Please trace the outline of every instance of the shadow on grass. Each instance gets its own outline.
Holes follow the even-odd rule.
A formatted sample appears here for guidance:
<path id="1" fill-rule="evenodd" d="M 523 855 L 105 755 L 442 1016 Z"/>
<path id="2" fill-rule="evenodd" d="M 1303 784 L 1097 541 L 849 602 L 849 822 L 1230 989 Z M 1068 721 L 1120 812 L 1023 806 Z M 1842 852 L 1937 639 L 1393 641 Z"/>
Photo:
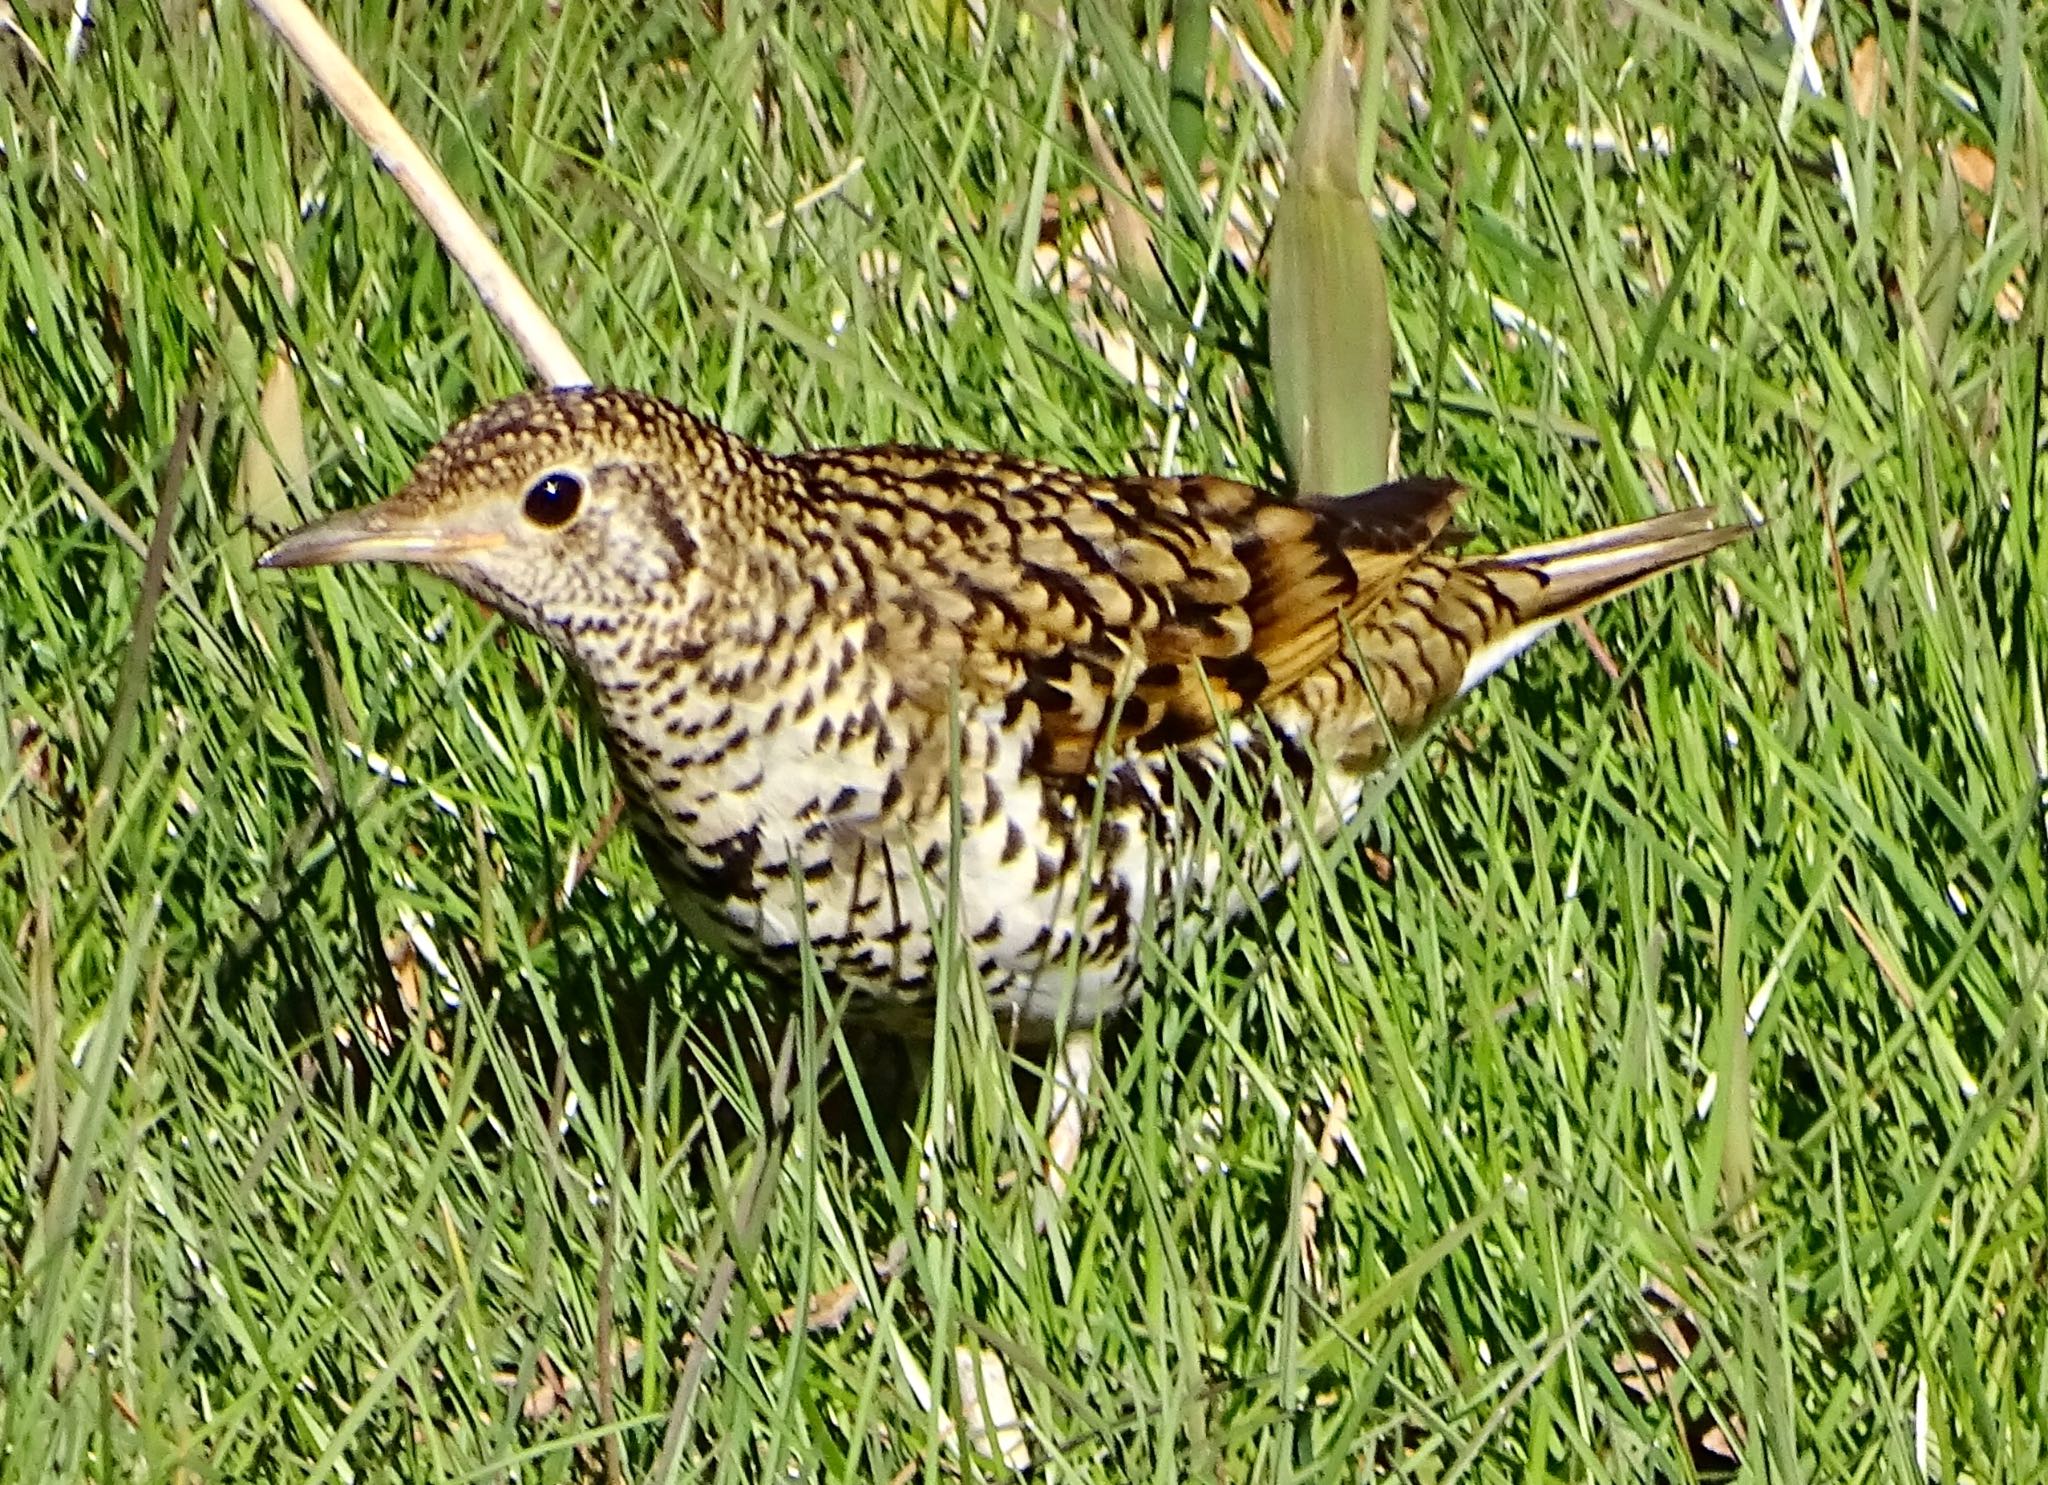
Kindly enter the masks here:
<path id="1" fill-rule="evenodd" d="M 712 1151 L 728 1151 L 766 1127 L 769 1089 L 784 1028 L 804 1010 L 797 992 L 763 983 L 688 938 L 664 912 L 642 917 L 625 900 L 586 889 L 555 906 L 527 963 L 485 958 L 468 936 L 441 935 L 426 953 L 379 899 L 379 876 L 348 812 L 330 809 L 312 819 L 284 883 L 223 956 L 214 980 L 216 1008 L 237 1023 L 272 1022 L 280 1043 L 294 1050 L 309 1097 L 358 1108 L 403 1072 L 408 1059 L 445 1089 L 458 1087 L 478 1115 L 475 1143 L 486 1151 L 509 1130 L 539 1126 L 558 1130 L 564 1151 L 588 1154 L 569 1103 L 603 1097 L 631 1129 L 649 1112 L 661 1127 L 680 1132 L 693 1166 Z M 847 1026 L 842 1057 L 826 1035 L 815 1085 L 815 1125 L 855 1156 L 894 1166 L 906 1152 L 922 1089 L 920 1055 L 898 1035 Z M 315 913 L 337 871 L 347 930 L 296 931 L 302 914 Z M 422 1131 L 449 1116 L 437 1098 L 409 1101 Z M 837 1007 L 823 1005 L 809 1019 L 828 1032 Z"/>

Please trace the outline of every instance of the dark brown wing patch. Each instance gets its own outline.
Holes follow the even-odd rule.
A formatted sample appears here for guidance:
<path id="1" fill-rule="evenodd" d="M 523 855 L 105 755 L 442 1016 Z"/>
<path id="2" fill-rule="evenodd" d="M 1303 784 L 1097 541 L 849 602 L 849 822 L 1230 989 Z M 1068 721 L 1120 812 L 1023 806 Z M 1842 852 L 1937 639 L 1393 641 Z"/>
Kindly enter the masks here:
<path id="1" fill-rule="evenodd" d="M 1295 508 L 1311 511 L 1327 522 L 1332 540 L 1348 550 L 1389 554 L 1427 549 L 1446 532 L 1448 520 L 1464 490 L 1458 481 L 1432 476 L 1414 476 L 1391 482 L 1354 496 L 1304 496 L 1293 503 Z"/>
<path id="2" fill-rule="evenodd" d="M 1283 503 L 1233 481 L 1207 480 L 1128 482 L 1142 493 L 1128 507 L 1146 518 L 1143 530 L 1118 529 L 1122 544 L 1093 542 L 1090 556 L 1132 587 L 1140 600 L 1130 622 L 1080 625 L 1054 649 L 1025 659 L 1023 693 L 1038 704 L 1040 728 L 1032 761 L 1046 772 L 1071 776 L 1089 771 L 1100 754 L 1132 744 L 1149 751 L 1195 740 L 1332 661 L 1347 628 L 1390 591 L 1444 530 L 1461 487 L 1447 480 L 1408 479 L 1356 497 Z"/>

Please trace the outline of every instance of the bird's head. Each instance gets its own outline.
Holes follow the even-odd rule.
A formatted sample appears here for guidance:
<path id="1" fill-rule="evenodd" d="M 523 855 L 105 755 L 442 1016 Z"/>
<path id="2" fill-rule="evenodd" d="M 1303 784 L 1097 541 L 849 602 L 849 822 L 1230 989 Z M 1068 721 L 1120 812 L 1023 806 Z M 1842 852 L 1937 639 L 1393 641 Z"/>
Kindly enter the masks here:
<path id="1" fill-rule="evenodd" d="M 320 519 L 287 535 L 259 558 L 260 567 L 285 568 L 387 560 L 419 566 L 442 576 L 524 626 L 570 648 L 585 629 L 602 630 L 652 602 L 683 603 L 702 565 L 703 514 L 742 478 L 756 457 L 749 447 L 658 398 L 622 390 L 573 389 L 523 394 L 490 407 L 457 426 L 429 451 L 402 490 L 383 501 Z"/>

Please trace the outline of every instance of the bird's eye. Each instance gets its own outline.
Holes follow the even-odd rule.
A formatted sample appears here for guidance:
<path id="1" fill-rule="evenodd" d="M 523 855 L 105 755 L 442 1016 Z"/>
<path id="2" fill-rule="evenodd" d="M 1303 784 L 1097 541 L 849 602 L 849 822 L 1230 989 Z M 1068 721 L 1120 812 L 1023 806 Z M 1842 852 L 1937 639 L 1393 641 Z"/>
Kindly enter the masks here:
<path id="1" fill-rule="evenodd" d="M 539 526 L 553 528 L 562 526 L 574 516 L 579 508 L 584 494 L 584 482 L 575 475 L 560 470 L 541 475 L 528 489 L 523 500 L 523 513 L 528 520 Z"/>

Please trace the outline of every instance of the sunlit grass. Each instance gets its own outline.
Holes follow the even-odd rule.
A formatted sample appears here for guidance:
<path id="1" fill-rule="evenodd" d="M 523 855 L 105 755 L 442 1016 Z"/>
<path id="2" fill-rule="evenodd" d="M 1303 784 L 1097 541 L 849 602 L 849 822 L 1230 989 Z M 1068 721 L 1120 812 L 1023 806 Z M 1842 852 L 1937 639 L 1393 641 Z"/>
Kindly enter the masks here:
<path id="1" fill-rule="evenodd" d="M 1900 21 L 1826 8 L 1819 95 L 1784 93 L 1792 52 L 1769 12 L 1490 6 L 1396 15 L 1380 168 L 1402 462 L 1469 482 L 1465 523 L 1502 545 L 1694 500 L 1769 518 L 1758 540 L 1598 616 L 1619 680 L 1571 633 L 1521 659 L 1420 751 L 1356 845 L 1311 862 L 1275 909 L 1158 966 L 1156 993 L 1123 1021 L 1072 1195 L 1043 1237 L 1032 1102 L 970 1016 L 949 1025 L 925 1182 L 879 1085 L 850 1101 L 799 1036 L 780 1109 L 767 1106 L 778 1035 L 727 972 L 677 936 L 625 839 L 598 845 L 611 782 L 559 665 L 443 588 L 385 572 L 258 577 L 236 483 L 269 357 L 294 356 L 316 509 L 386 491 L 443 426 L 523 379 L 516 359 L 402 202 L 243 12 L 103 7 L 76 63 L 47 7 L 17 7 L 42 60 L 0 33 L 0 967 L 4 1436 L 7 1478 L 439 1480 L 622 1477 L 987 1478 L 1006 1435 L 960 1404 L 958 1356 L 1000 1358 L 1030 1455 L 1051 1479 L 1689 1479 L 1731 1445 L 1752 1478 L 2031 1480 L 2044 1466 L 2043 1110 L 2048 529 L 2039 496 L 2042 22 L 1987 2 Z M 600 376 L 666 393 L 773 447 L 904 438 L 1001 447 L 1091 467 L 1275 471 L 1258 248 L 1278 159 L 1305 62 L 1251 5 L 1218 7 L 1260 69 L 1214 36 L 1204 170 L 1188 170 L 1157 32 L 1084 4 L 1071 34 L 1011 7 L 660 15 L 536 2 L 347 19 L 342 38 L 446 164 Z M 199 398 L 152 637 L 137 611 L 180 407 Z M 1112 262 L 1088 231 L 1122 179 L 1158 260 Z M 107 762 L 123 674 L 146 679 L 116 773 Z M 836 1328 L 783 1324 L 849 1283 L 858 1297 Z M 1078 112 L 1093 113 L 1118 176 L 1090 150 Z"/>

